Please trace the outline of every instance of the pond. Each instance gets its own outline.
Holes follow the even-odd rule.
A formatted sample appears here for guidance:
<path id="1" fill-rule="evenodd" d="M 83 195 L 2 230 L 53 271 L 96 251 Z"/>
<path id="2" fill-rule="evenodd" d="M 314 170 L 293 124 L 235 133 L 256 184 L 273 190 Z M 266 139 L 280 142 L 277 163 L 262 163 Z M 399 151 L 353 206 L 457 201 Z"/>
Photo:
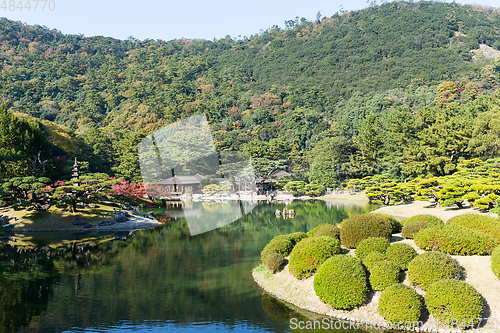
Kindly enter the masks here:
<path id="1" fill-rule="evenodd" d="M 65 242 L 54 239 L 54 235 L 45 239 L 39 234 L 31 236 L 31 242 L 38 243 L 37 247 L 30 247 L 3 245 L 0 256 L 0 332 L 120 332 L 125 331 L 158 332 L 172 331 L 187 332 L 209 332 L 213 331 L 240 332 L 290 332 L 290 318 L 310 318 L 311 314 L 283 303 L 264 293 L 252 279 L 251 270 L 260 263 L 260 252 L 273 236 L 299 231 L 307 231 L 322 223 L 336 223 L 350 216 L 371 211 L 375 205 L 316 201 L 295 201 L 289 204 L 261 202 L 247 215 L 232 223 L 215 230 L 191 237 L 186 221 L 179 210 L 157 210 L 153 212 L 165 225 L 155 229 L 117 235 L 85 234 L 61 236 L 80 240 Z M 295 209 L 296 217 L 287 219 L 275 218 L 275 209 Z M 47 243 L 59 244 L 58 248 L 49 247 Z"/>

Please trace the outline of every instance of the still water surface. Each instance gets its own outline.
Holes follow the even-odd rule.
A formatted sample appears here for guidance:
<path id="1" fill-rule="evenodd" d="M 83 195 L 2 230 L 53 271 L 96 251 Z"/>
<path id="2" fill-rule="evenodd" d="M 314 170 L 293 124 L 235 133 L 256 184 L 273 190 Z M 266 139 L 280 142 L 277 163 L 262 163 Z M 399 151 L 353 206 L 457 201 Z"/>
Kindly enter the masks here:
<path id="1" fill-rule="evenodd" d="M 125 233 L 114 235 L 59 235 L 68 239 L 81 238 L 77 243 L 69 242 L 54 249 L 42 245 L 62 243 L 51 236 L 29 234 L 28 239 L 18 239 L 17 243 L 28 241 L 38 244 L 36 248 L 3 246 L 0 257 L 0 332 L 229 332 L 290 332 L 289 321 L 291 317 L 309 319 L 310 314 L 285 304 L 264 293 L 253 281 L 250 271 L 260 263 L 259 253 L 268 241 L 277 235 L 300 231 L 305 232 L 322 223 L 337 223 L 349 216 L 371 211 L 375 206 L 344 203 L 327 203 L 320 201 L 298 202 L 288 203 L 288 208 L 297 211 L 294 219 L 275 218 L 274 211 L 285 207 L 284 203 L 261 203 L 248 215 L 229 225 L 197 236 L 190 236 L 185 219 L 177 218 L 183 211 L 159 210 L 153 212 L 165 226 L 129 235 Z"/>

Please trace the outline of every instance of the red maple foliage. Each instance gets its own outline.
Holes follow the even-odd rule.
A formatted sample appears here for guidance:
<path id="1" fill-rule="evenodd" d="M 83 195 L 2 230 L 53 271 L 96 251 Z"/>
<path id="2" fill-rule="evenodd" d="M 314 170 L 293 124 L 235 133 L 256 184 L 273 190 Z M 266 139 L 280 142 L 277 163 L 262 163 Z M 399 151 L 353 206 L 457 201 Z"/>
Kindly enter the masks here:
<path id="1" fill-rule="evenodd" d="M 135 200 L 142 199 L 146 193 L 145 187 L 142 182 L 137 183 L 135 182 L 130 183 L 129 181 L 125 181 L 118 178 L 119 183 L 115 185 L 111 186 L 112 194 L 124 195 L 131 198 Z"/>

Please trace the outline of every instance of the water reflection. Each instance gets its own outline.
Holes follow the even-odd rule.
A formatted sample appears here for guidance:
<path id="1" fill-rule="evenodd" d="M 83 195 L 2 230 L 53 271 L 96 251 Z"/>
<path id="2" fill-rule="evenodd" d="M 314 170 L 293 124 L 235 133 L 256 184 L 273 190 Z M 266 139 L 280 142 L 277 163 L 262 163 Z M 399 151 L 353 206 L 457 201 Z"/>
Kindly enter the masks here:
<path id="1" fill-rule="evenodd" d="M 51 244 L 43 243 L 43 238 L 31 239 L 37 245 L 28 247 L 3 245 L 0 253 L 1 303 L 0 332 L 29 332 L 100 331 L 146 330 L 173 331 L 262 331 L 289 332 L 289 316 L 304 315 L 294 310 L 282 311 L 283 307 L 272 298 L 263 299 L 262 292 L 251 277 L 251 271 L 259 262 L 260 251 L 271 238 L 279 234 L 309 230 L 324 222 L 336 223 L 349 216 L 370 211 L 373 206 L 341 204 L 328 206 L 320 201 L 285 203 L 261 203 L 249 214 L 234 222 L 216 230 L 191 237 L 185 218 L 180 218 L 179 210 L 155 210 L 155 215 L 166 222 L 163 227 L 127 235 L 118 239 L 111 235 L 94 235 L 69 243 L 51 238 Z M 275 210 L 286 208 L 295 210 L 295 219 L 276 219 Z"/>

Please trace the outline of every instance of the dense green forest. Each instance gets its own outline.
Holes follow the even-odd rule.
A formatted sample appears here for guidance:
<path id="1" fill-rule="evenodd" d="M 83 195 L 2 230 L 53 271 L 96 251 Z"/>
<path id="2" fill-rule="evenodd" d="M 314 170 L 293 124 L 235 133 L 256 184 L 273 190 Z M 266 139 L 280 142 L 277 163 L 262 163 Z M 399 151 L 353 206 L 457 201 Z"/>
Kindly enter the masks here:
<path id="1" fill-rule="evenodd" d="M 498 10 L 476 6 L 430 2 L 396 2 L 338 14 L 313 21 L 297 18 L 285 22 L 285 30 L 275 26 L 243 39 L 227 37 L 219 40 L 120 40 L 99 36 L 68 35 L 39 26 L 31 26 L 5 19 L 0 19 L 0 96 L 5 104 L 2 113 L 0 153 L 2 159 L 1 178 L 42 172 L 46 160 L 45 175 L 55 180 L 69 175 L 70 159 L 76 157 L 85 162 L 88 171 L 105 173 L 127 180 L 141 181 L 136 146 L 150 132 L 176 120 L 202 113 L 207 115 L 218 150 L 247 150 L 257 164 L 257 172 L 276 167 L 291 172 L 293 179 L 331 187 L 345 186 L 349 179 L 390 172 L 398 180 L 452 174 L 463 159 L 497 157 L 499 153 L 499 96 L 496 92 L 500 76 L 500 62 L 471 54 L 481 44 L 500 50 L 500 14 Z M 24 134 L 13 137 L 12 127 Z"/>

